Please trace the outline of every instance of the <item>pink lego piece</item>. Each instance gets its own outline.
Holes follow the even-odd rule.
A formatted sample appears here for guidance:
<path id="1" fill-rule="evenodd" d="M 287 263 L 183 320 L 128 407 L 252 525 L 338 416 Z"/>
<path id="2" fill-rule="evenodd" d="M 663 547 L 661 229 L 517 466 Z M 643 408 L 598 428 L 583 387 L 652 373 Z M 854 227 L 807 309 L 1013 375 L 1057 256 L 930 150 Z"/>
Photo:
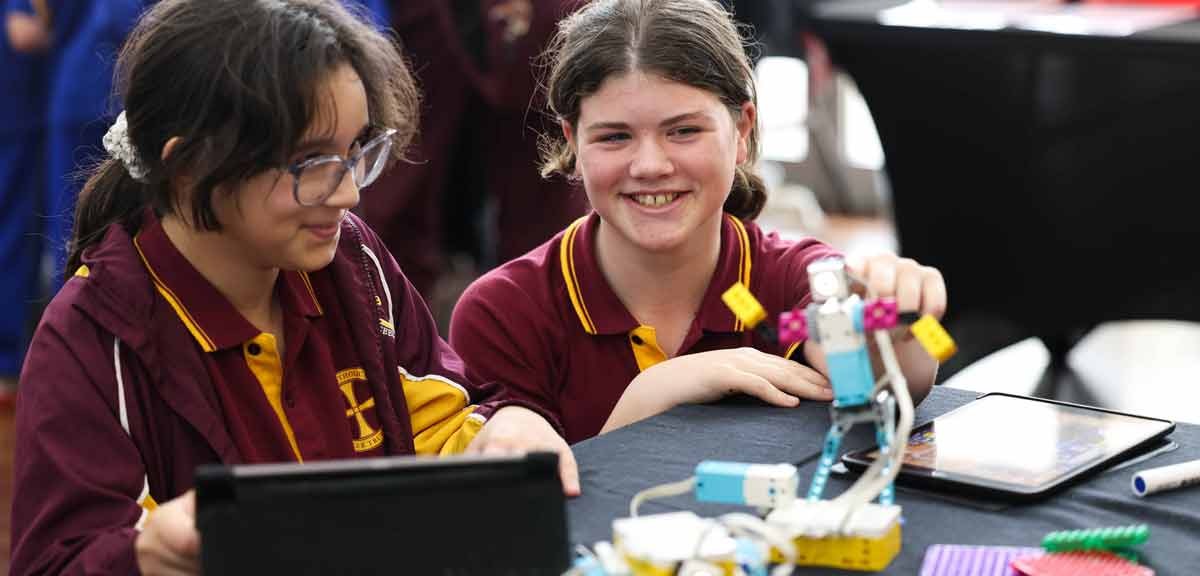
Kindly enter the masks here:
<path id="1" fill-rule="evenodd" d="M 808 338 L 807 323 L 805 312 L 801 310 L 794 309 L 780 314 L 778 323 L 780 344 L 785 347 Z"/>
<path id="2" fill-rule="evenodd" d="M 889 298 L 887 299 L 878 299 L 866 303 L 863 312 L 863 324 L 864 330 L 877 330 L 890 328 L 895 326 L 898 320 L 897 307 L 895 300 Z"/>
<path id="3" fill-rule="evenodd" d="M 1034 557 L 1020 558 L 1012 561 L 1011 566 L 1022 574 L 1029 576 L 1052 576 L 1085 574 L 1089 576 L 1154 576 L 1154 570 L 1137 564 L 1111 553 L 1094 551 L 1076 552 L 1055 553 Z"/>

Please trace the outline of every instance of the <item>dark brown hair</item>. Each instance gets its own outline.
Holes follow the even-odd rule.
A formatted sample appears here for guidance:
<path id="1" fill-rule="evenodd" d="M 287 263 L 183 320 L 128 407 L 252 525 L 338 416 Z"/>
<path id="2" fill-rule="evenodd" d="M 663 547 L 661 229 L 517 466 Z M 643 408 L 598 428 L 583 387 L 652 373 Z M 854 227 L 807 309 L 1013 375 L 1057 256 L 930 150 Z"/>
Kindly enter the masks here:
<path id="1" fill-rule="evenodd" d="M 398 129 L 393 156 L 400 157 L 417 126 L 418 92 L 395 40 L 374 29 L 364 15 L 348 11 L 338 0 L 162 0 L 141 17 L 118 57 L 115 82 L 117 95 L 124 105 L 130 141 L 141 163 L 150 169 L 145 182 L 135 180 L 119 160 L 108 158 L 95 168 L 80 194 L 65 273 L 70 276 L 80 264 L 83 250 L 99 241 L 108 225 L 119 222 L 132 232 L 141 210 L 149 204 L 161 215 L 187 210 L 193 225 L 210 231 L 221 228 L 212 209 L 212 194 L 224 183 L 244 179 L 285 164 L 323 104 L 323 84 L 340 65 L 349 64 L 364 84 L 372 126 Z M 182 207 L 170 183 L 184 173 L 194 182 L 190 206 Z M 180 139 L 165 162 L 161 158 L 165 144 L 174 136 Z"/>
<path id="2" fill-rule="evenodd" d="M 752 66 L 745 50 L 745 42 L 730 14 L 713 0 L 596 0 L 561 22 L 546 54 L 549 73 L 546 83 L 548 105 L 554 115 L 576 129 L 582 100 L 596 92 L 608 77 L 634 71 L 642 71 L 707 91 L 717 96 L 736 117 L 745 102 L 757 103 Z M 765 183 L 752 169 L 758 155 L 758 128 L 754 125 L 748 139 L 749 154 L 745 163 L 737 167 L 731 192 L 724 205 L 724 210 L 739 218 L 749 220 L 757 217 L 766 201 Z M 575 172 L 575 155 L 561 134 L 546 134 L 543 143 L 543 177 L 557 172 L 569 176 Z"/>

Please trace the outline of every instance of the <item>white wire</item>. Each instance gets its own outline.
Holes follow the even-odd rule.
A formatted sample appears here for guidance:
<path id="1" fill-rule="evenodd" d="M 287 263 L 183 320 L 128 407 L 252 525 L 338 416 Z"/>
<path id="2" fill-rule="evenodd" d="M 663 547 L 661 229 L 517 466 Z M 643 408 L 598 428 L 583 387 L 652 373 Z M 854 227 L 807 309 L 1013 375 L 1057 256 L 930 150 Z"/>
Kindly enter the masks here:
<path id="1" fill-rule="evenodd" d="M 689 492 L 694 488 L 696 481 L 694 476 L 682 481 L 664 484 L 652 487 L 638 492 L 633 498 L 630 503 L 630 517 L 638 517 L 638 509 L 643 502 L 650 499 L 661 498 L 685 494 Z"/>
<path id="2" fill-rule="evenodd" d="M 887 458 L 877 458 L 848 490 L 831 501 L 831 505 L 844 509 L 838 531 L 843 531 L 849 521 L 860 507 L 877 497 L 898 475 L 912 425 L 914 408 L 907 383 L 895 354 L 890 335 L 887 330 L 877 330 L 875 336 L 878 350 L 884 366 L 884 373 L 874 390 L 876 394 L 885 387 L 890 388 L 895 399 L 900 413 Z M 867 282 L 850 272 L 847 267 L 846 274 L 853 281 L 865 287 L 868 299 L 876 299 L 877 295 Z M 888 465 L 888 471 L 885 475 L 881 470 Z"/>
<path id="3" fill-rule="evenodd" d="M 875 335 L 881 358 L 889 378 L 890 388 L 895 398 L 900 413 L 887 458 L 877 458 L 850 489 L 833 500 L 834 505 L 844 508 L 844 513 L 838 529 L 843 530 L 858 508 L 869 502 L 881 493 L 887 485 L 893 482 L 900 470 L 908 438 L 912 428 L 914 409 L 906 381 L 900 369 L 892 344 L 890 336 L 886 331 L 877 331 Z M 885 465 L 889 467 L 886 473 L 881 472 Z"/>

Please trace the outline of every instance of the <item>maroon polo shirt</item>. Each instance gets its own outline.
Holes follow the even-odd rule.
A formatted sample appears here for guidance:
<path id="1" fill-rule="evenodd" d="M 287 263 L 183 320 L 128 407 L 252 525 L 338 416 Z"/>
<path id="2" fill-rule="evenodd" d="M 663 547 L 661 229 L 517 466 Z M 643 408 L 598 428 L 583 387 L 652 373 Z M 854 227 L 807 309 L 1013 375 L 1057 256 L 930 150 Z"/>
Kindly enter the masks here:
<path id="1" fill-rule="evenodd" d="M 571 444 L 598 434 L 627 386 L 639 372 L 667 358 L 656 342 L 653 327 L 639 325 L 607 283 L 596 262 L 594 241 L 600 218 L 595 212 L 577 221 L 537 249 L 486 274 L 470 286 L 456 305 L 450 329 L 451 344 L 481 381 L 497 381 L 518 397 L 536 404 Z M 763 233 L 754 223 L 745 223 L 727 214 L 722 224 L 720 253 L 717 266 L 700 308 L 679 350 L 683 354 L 748 346 L 781 355 L 787 352 L 749 332 L 720 299 L 723 292 L 736 282 L 745 283 L 772 317 L 794 306 L 806 306 L 810 298 L 806 267 L 816 259 L 837 255 L 834 250 L 810 237 L 796 242 Z"/>
<path id="2" fill-rule="evenodd" d="M 166 235 L 158 219 L 149 213 L 134 243 L 160 295 L 168 301 L 204 353 L 205 364 L 216 391 L 228 431 L 246 462 L 300 461 L 373 456 L 383 456 L 383 435 L 379 426 L 370 387 L 353 348 L 351 336 L 326 272 L 280 271 L 275 287 L 284 318 L 285 356 L 280 358 L 276 337 L 251 325 L 232 304 L 182 256 Z"/>

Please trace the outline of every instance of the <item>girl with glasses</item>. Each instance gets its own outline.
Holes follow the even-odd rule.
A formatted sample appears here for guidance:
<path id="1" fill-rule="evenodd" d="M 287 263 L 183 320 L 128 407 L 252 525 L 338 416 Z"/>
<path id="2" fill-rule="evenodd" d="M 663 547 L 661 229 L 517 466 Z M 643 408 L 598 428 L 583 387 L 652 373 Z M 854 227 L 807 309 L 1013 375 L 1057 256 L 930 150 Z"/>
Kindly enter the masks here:
<path id="1" fill-rule="evenodd" d="M 391 455 L 547 449 L 561 451 L 566 492 L 578 491 L 569 450 L 543 418 L 490 385 L 473 384 L 464 375 L 463 363 L 438 335 L 428 311 L 376 235 L 349 211 L 412 137 L 419 97 L 396 45 L 334 0 L 162 0 L 142 16 L 118 58 L 117 86 L 125 108 L 103 140 L 110 157 L 96 167 L 79 198 L 65 284 L 46 311 L 24 366 L 17 400 L 12 573 L 197 573 L 199 544 L 194 526 L 193 474 L 198 465 L 317 460 Z"/>

